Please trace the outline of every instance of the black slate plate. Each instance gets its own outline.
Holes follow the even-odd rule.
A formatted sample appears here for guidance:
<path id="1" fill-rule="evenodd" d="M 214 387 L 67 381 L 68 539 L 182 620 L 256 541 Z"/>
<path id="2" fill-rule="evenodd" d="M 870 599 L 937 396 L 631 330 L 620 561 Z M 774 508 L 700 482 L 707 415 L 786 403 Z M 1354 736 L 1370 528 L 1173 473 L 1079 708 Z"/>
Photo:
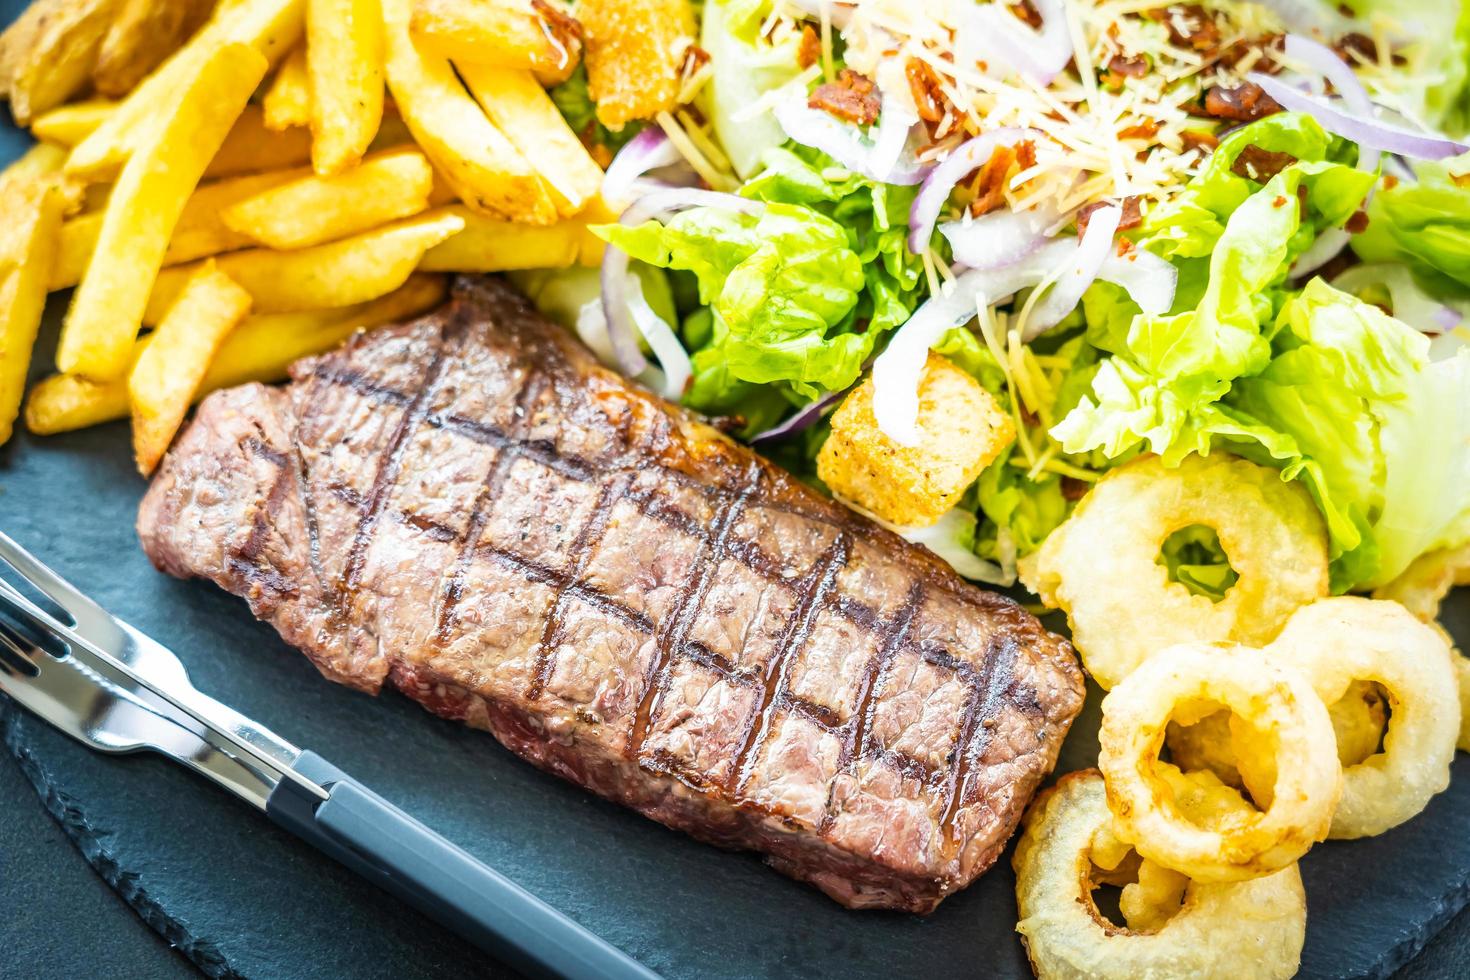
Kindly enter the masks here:
<path id="1" fill-rule="evenodd" d="M 0 451 L 0 527 L 110 609 L 176 649 L 198 686 L 302 745 L 316 750 L 547 900 L 670 977 L 1030 976 L 1014 931 L 1013 880 L 1006 862 L 926 919 L 890 913 L 853 913 L 765 868 L 756 858 L 708 848 L 532 769 L 483 735 L 435 718 L 397 695 L 374 700 L 331 684 L 249 615 L 243 603 L 203 584 L 177 582 L 153 572 L 137 545 L 131 524 L 144 485 L 132 470 L 126 426 L 117 424 L 42 441 L 21 434 Z M 503 973 L 481 953 L 343 871 L 229 796 L 156 757 L 109 758 L 89 753 L 0 698 L 0 735 L 49 810 L 93 866 L 153 927 L 214 976 L 424 978 Z M 1470 896 L 1470 759 L 1461 757 L 1453 786 L 1412 823 L 1373 841 L 1320 845 L 1303 864 L 1311 906 L 1303 976 L 1384 976 L 1406 961 Z M 1095 750 L 1095 701 L 1063 753 L 1062 771 L 1090 764 Z M 1470 603 L 1457 596 L 1451 629 L 1470 638 Z M 23 135 L 0 126 L 0 153 L 9 158 L 25 145 Z M 36 366 L 49 364 L 58 308 L 53 308 Z M 4 2 L 7 19 L 22 5 Z"/>

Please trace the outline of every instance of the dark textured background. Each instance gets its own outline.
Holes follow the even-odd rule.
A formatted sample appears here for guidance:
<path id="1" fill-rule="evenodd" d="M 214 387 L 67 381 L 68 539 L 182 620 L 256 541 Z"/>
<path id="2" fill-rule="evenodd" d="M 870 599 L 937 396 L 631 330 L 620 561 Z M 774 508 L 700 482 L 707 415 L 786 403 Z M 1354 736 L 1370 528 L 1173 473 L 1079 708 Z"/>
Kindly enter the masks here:
<path id="1" fill-rule="evenodd" d="M 144 485 L 132 470 L 126 428 L 118 424 L 39 442 L 23 434 L 0 450 L 0 527 L 115 612 L 177 649 L 199 686 L 302 745 L 315 749 L 560 908 L 672 977 L 1029 976 L 1014 930 L 1012 879 L 1006 863 L 926 919 L 886 913 L 852 913 L 765 868 L 752 856 L 720 853 L 539 773 L 484 736 L 428 715 L 399 696 L 373 700 L 328 683 L 233 599 L 206 585 L 175 582 L 152 571 L 136 544 L 131 519 Z M 157 757 L 104 758 L 70 742 L 0 699 L 0 943 L 0 978 L 170 977 L 191 970 L 170 944 L 211 975 L 294 978 L 489 976 L 499 971 L 485 956 L 339 869 L 239 802 Z M 1385 976 L 1402 965 L 1470 899 L 1470 758 L 1461 756 L 1454 785 L 1412 823 L 1376 840 L 1320 845 L 1304 863 L 1311 911 L 1302 973 L 1309 976 Z M 1470 920 L 1463 918 L 1409 970 L 1415 975 L 1467 976 Z M 1092 748 L 1089 734 L 1069 742 L 1061 769 L 1088 764 Z M 0 158 L 15 155 L 24 137 L 0 126 Z M 1470 637 L 1470 604 L 1459 598 L 1453 628 Z M 56 308 L 36 363 L 49 363 Z M 1081 733 L 1096 730 L 1094 713 L 1078 723 Z M 0 11 L 8 20 L 22 5 L 4 1 Z"/>

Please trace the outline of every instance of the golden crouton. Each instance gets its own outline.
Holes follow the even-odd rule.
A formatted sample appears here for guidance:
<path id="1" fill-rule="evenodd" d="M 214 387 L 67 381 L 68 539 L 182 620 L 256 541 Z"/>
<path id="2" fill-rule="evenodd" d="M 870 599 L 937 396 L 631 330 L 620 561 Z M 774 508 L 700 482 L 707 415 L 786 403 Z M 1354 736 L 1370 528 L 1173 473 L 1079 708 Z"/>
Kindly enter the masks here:
<path id="1" fill-rule="evenodd" d="M 873 409 L 874 389 L 871 377 L 849 394 L 831 420 L 831 434 L 817 458 L 818 475 L 835 494 L 852 502 L 890 523 L 907 527 L 932 525 L 955 504 L 977 477 L 1015 438 L 1014 422 L 976 380 L 941 356 L 929 354 L 920 384 L 918 420 L 920 441 L 912 447 L 900 445 L 880 431 Z"/>
<path id="2" fill-rule="evenodd" d="M 586 33 L 585 59 L 590 97 L 596 103 L 598 120 L 614 131 L 633 119 L 647 119 L 675 107 L 681 83 L 684 56 L 695 33 L 694 15 L 689 0 L 581 0 L 575 9 Z"/>

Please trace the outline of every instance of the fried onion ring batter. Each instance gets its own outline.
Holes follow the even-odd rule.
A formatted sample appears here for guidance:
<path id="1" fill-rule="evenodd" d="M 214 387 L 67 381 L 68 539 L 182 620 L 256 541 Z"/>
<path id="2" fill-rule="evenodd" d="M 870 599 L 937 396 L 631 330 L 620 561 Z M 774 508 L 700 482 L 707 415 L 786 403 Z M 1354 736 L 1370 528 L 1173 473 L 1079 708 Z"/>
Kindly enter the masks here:
<path id="1" fill-rule="evenodd" d="M 1305 893 L 1295 864 L 1267 876 L 1243 882 L 1205 883 L 1189 879 L 1146 859 L 1138 863 L 1135 883 L 1125 886 L 1119 903 L 1129 926 L 1120 928 L 1101 915 L 1091 897 L 1092 889 L 1110 874 L 1105 861 L 1116 867 L 1128 849 L 1115 847 L 1103 782 L 1096 770 L 1068 774 L 1032 804 L 1013 861 L 1017 875 L 1018 927 L 1038 978 L 1086 978 L 1189 977 L 1247 980 L 1291 977 L 1297 971 L 1305 933 Z"/>
<path id="2" fill-rule="evenodd" d="M 1190 456 L 1177 469 L 1166 468 L 1157 456 L 1140 459 L 1106 474 L 1022 569 L 1023 582 L 1047 604 L 1067 612 L 1075 644 L 1088 670 L 1104 689 L 1111 689 L 1155 652 L 1178 643 L 1227 640 L 1258 646 L 1270 640 L 1297 607 L 1329 594 L 1326 534 L 1318 511 L 1300 485 L 1283 483 L 1278 472 L 1223 454 L 1205 458 Z M 1167 569 L 1156 562 L 1165 541 L 1174 532 L 1196 524 L 1212 528 L 1239 578 L 1218 604 L 1169 579 Z"/>

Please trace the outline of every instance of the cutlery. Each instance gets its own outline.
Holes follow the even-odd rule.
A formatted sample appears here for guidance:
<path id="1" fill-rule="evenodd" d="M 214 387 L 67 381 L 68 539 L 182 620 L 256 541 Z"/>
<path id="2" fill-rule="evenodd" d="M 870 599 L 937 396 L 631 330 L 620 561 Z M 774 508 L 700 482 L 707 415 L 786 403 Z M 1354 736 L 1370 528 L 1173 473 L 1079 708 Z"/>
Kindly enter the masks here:
<path id="1" fill-rule="evenodd" d="M 105 753 L 157 751 L 233 793 L 306 842 L 495 955 L 531 974 L 614 980 L 658 980 L 656 974 L 427 827 L 312 752 L 301 750 L 252 720 L 196 690 L 176 654 L 107 612 L 1 532 L 0 572 L 8 570 L 34 593 L 0 575 L 0 691 L 76 740 Z"/>

